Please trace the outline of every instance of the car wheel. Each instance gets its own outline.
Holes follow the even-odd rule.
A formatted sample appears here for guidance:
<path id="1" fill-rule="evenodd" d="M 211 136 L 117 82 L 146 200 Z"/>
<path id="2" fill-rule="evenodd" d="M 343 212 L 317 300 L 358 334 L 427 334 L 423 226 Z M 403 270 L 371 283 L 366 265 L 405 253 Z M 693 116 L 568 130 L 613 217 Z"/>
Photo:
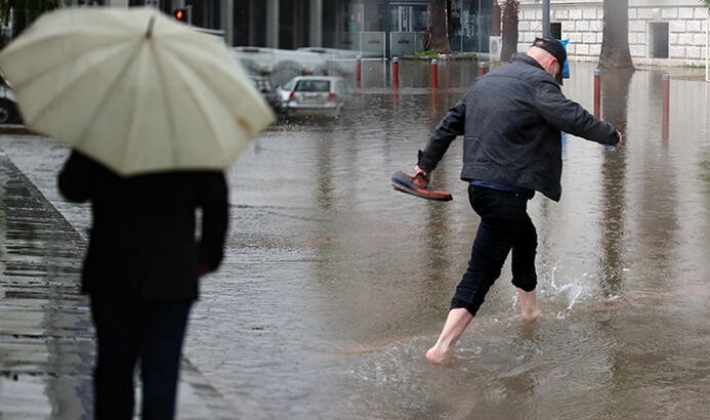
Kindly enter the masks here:
<path id="1" fill-rule="evenodd" d="M 1 101 L 0 102 L 0 124 L 7 124 L 11 122 L 12 120 L 12 107 L 8 101 L 4 100 L 3 100 Z"/>

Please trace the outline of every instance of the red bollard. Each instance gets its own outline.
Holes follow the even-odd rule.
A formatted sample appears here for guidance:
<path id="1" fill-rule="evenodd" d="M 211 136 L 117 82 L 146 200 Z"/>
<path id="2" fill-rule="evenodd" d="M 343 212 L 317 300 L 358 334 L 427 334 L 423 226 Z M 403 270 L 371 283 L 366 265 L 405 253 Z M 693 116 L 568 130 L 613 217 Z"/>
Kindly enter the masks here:
<path id="1" fill-rule="evenodd" d="M 594 116 L 600 119 L 601 101 L 601 88 L 600 75 L 600 71 L 598 68 L 594 70 Z"/>
<path id="2" fill-rule="evenodd" d="M 482 76 L 486 74 L 486 62 L 480 62 L 479 65 L 479 76 Z"/>
<path id="3" fill-rule="evenodd" d="M 431 64 L 431 83 L 432 89 L 437 89 L 438 87 L 438 63 L 437 59 L 432 59 Z"/>
<path id="4" fill-rule="evenodd" d="M 399 61 L 397 57 L 394 57 L 392 61 L 392 84 L 394 89 L 398 89 L 399 83 Z"/>
<path id="5" fill-rule="evenodd" d="M 356 84 L 357 88 L 361 88 L 361 83 L 362 63 L 362 59 L 361 55 L 357 55 L 356 62 L 356 67 L 355 71 L 356 75 Z"/>
<path id="6" fill-rule="evenodd" d="M 662 77 L 663 90 L 662 103 L 663 110 L 662 119 L 662 140 L 667 142 L 669 133 L 669 118 L 670 96 L 670 75 L 666 73 Z"/>

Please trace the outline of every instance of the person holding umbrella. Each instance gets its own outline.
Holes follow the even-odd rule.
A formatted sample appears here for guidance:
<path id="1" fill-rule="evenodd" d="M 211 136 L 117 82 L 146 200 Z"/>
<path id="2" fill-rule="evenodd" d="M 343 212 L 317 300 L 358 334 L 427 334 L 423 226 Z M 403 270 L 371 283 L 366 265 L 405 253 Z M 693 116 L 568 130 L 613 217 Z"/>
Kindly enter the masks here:
<path id="1" fill-rule="evenodd" d="M 561 91 L 562 69 L 566 59 L 566 51 L 560 42 L 553 38 L 537 38 L 525 54 L 519 54 L 510 62 L 475 80 L 467 92 L 448 112 L 434 130 L 424 151 L 420 151 L 415 174 L 427 181 L 457 135 L 463 137 L 463 166 L 461 178 L 468 183 L 469 204 L 481 219 L 472 247 L 469 263 L 452 299 L 448 316 L 437 341 L 426 353 L 426 359 L 433 364 L 441 363 L 450 356 L 455 345 L 481 306 L 487 293 L 499 276 L 508 254 L 512 251 L 512 283 L 516 287 L 523 318 L 534 319 L 541 314 L 536 295 L 537 277 L 535 263 L 537 244 L 537 231 L 527 212 L 527 204 L 537 190 L 554 201 L 560 200 L 562 163 L 561 130 L 606 145 L 622 146 L 622 135 L 613 126 L 597 119 L 578 104 L 566 98 Z"/>
<path id="2" fill-rule="evenodd" d="M 224 174 L 218 171 L 173 172 L 122 177 L 105 166 L 79 152 L 73 151 L 59 175 L 58 184 L 60 192 L 71 202 L 91 202 L 93 220 L 82 276 L 82 291 L 90 296 L 90 308 L 97 336 L 98 348 L 94 379 L 95 418 L 132 419 L 134 409 L 134 369 L 139 362 L 142 382 L 142 417 L 146 419 L 172 419 L 174 415 L 181 354 L 190 308 L 198 296 L 198 278 L 219 268 L 228 226 L 228 189 Z M 195 213 L 199 209 L 202 214 L 199 240 L 196 236 Z"/>
<path id="3" fill-rule="evenodd" d="M 219 268 L 223 256 L 229 216 L 228 187 L 224 173 L 249 141 L 276 119 L 225 44 L 213 36 L 200 33 L 152 8 L 72 8 L 46 13 L 0 54 L 0 66 L 15 88 L 21 112 L 29 128 L 72 146 L 72 150 L 58 177 L 58 188 L 68 201 L 91 203 L 92 225 L 82 273 L 82 291 L 88 294 L 97 340 L 97 356 L 94 373 L 94 417 L 98 419 L 134 419 L 134 375 L 139 365 L 142 382 L 142 419 L 171 419 L 175 417 L 180 361 L 191 306 L 199 295 L 199 278 Z"/>

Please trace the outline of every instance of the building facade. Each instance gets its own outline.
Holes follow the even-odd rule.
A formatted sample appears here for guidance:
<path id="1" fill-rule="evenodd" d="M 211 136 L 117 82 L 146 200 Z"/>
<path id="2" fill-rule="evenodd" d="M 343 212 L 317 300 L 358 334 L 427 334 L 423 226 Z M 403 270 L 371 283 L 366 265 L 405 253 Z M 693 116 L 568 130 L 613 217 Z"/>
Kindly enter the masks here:
<path id="1" fill-rule="evenodd" d="M 708 39 L 708 10 L 700 5 L 698 0 L 629 0 L 629 43 L 631 55 L 635 64 L 644 65 L 677 65 L 704 66 L 706 62 Z M 550 24 L 558 24 L 561 29 L 561 37 L 569 39 L 568 50 L 571 60 L 586 61 L 597 61 L 600 54 L 603 36 L 603 0 L 551 0 L 550 5 Z M 519 49 L 524 50 L 542 31 L 542 6 L 539 0 L 520 0 Z"/>
<path id="2" fill-rule="evenodd" d="M 393 56 L 398 38 L 392 38 L 393 34 L 422 34 L 427 28 L 427 0 L 235 0 L 234 45 L 253 45 L 287 49 L 305 46 L 318 46 L 348 49 L 356 49 L 377 42 L 372 37 L 380 36 L 384 56 Z M 629 0 L 629 46 L 634 63 L 642 65 L 705 65 L 708 53 L 708 10 L 697 0 Z M 596 61 L 600 55 L 603 36 L 603 0 L 550 0 L 550 22 L 563 38 L 569 39 L 568 50 L 571 60 Z M 449 39 L 453 52 L 490 52 L 490 37 L 500 31 L 493 24 L 501 20 L 494 16 L 494 4 L 503 5 L 503 0 L 448 0 Z M 519 50 L 524 51 L 534 38 L 542 33 L 542 0 L 520 0 L 519 27 Z M 354 33 L 364 37 L 358 45 Z M 422 48 L 419 39 L 417 47 Z"/>
<path id="3" fill-rule="evenodd" d="M 322 47 L 350 49 L 362 44 L 381 43 L 380 50 L 387 56 L 393 51 L 392 42 L 397 42 L 399 38 L 392 39 L 391 34 L 423 34 L 427 29 L 428 23 L 427 0 L 234 0 L 234 38 L 232 44 L 238 46 L 248 45 L 274 48 L 293 49 L 301 47 Z M 492 30 L 492 15 L 494 0 L 449 0 L 448 16 L 450 41 L 453 51 L 487 52 L 489 47 L 488 39 Z M 357 39 L 353 34 L 367 34 L 364 39 Z"/>
<path id="4" fill-rule="evenodd" d="M 422 48 L 420 36 L 427 30 L 427 0 L 96 0 L 92 2 L 114 6 L 132 6 L 151 4 L 168 13 L 177 8 L 188 8 L 193 25 L 223 32 L 226 43 L 236 46 L 255 46 L 286 49 L 305 47 L 324 47 L 361 50 L 388 57 L 398 53 L 398 46 L 414 42 L 416 50 Z M 629 46 L 634 63 L 644 65 L 705 65 L 708 54 L 708 10 L 697 0 L 629 0 Z M 550 0 L 550 23 L 560 32 L 561 38 L 569 38 L 568 51 L 571 60 L 594 61 L 599 58 L 603 36 L 603 0 Z M 505 0 L 448 0 L 449 41 L 454 52 L 489 52 L 491 36 L 498 32 L 493 23 L 501 20 L 494 15 L 496 1 L 500 7 Z M 534 38 L 542 33 L 542 0 L 519 0 L 519 50 L 524 51 Z M 88 0 L 66 0 L 74 4 L 87 4 Z"/>

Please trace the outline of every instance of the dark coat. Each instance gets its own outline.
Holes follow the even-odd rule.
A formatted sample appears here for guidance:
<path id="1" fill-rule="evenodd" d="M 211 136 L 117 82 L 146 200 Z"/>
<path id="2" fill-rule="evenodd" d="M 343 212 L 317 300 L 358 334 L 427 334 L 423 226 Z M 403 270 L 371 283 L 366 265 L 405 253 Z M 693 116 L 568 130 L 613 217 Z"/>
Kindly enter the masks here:
<path id="1" fill-rule="evenodd" d="M 220 172 L 203 171 L 164 173 L 123 178 L 95 161 L 73 151 L 59 175 L 59 189 L 66 199 L 75 202 L 91 201 L 93 221 L 82 275 L 82 291 L 91 295 L 119 299 L 190 301 L 198 298 L 199 265 L 209 270 L 217 269 L 222 259 L 228 221 L 228 190 L 224 174 Z M 196 211 L 201 208 L 201 236 L 196 238 Z"/>
<path id="2" fill-rule="evenodd" d="M 477 79 L 459 102 L 450 110 L 435 129 L 418 163 L 423 170 L 433 170 L 441 159 L 451 143 L 459 134 L 464 136 L 463 168 L 461 178 L 467 181 L 477 179 L 539 191 L 556 202 L 560 199 L 562 162 L 561 131 L 606 145 L 615 145 L 619 139 L 615 127 L 592 116 L 578 104 L 566 98 L 555 80 L 533 58 L 521 53 L 510 63 L 500 67 Z"/>

